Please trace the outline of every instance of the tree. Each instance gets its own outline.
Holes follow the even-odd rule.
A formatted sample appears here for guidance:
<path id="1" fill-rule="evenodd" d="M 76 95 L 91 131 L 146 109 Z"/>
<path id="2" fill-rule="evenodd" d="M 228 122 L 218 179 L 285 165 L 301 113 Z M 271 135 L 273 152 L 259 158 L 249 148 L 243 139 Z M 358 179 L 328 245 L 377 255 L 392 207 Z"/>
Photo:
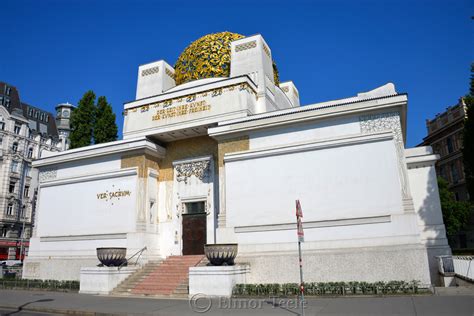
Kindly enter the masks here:
<path id="1" fill-rule="evenodd" d="M 117 126 L 115 122 L 116 118 L 111 106 L 107 101 L 105 95 L 98 98 L 96 113 L 96 116 L 93 133 L 95 144 L 103 143 L 117 140 L 117 134 L 118 130 Z"/>
<path id="2" fill-rule="evenodd" d="M 447 181 L 441 177 L 438 177 L 438 183 L 439 193 L 442 211 L 443 219 L 448 235 L 453 235 L 461 231 L 465 227 L 469 220 L 471 209 L 471 205 L 469 202 L 461 201 L 456 201 L 454 194 L 449 190 Z"/>
<path id="3" fill-rule="evenodd" d="M 464 169 L 467 188 L 470 198 L 471 202 L 474 202 L 474 65 L 472 63 L 471 68 L 470 93 L 463 99 L 467 107 L 467 117 L 464 122 L 463 141 L 463 155 Z"/>
<path id="4" fill-rule="evenodd" d="M 78 148 L 90 145 L 92 142 L 95 111 L 95 106 L 94 104 L 96 97 L 93 91 L 89 90 L 83 96 L 79 102 L 77 108 L 74 109 L 71 115 L 71 128 L 72 130 L 70 135 L 71 149 Z"/>

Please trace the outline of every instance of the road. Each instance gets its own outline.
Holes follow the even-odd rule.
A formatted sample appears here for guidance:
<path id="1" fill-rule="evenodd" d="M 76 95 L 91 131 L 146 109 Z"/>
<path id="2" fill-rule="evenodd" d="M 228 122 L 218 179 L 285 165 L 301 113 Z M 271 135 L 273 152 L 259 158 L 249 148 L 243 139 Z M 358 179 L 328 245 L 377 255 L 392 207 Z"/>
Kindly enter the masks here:
<path id="1" fill-rule="evenodd" d="M 55 312 L 60 314 L 73 313 L 84 315 L 152 315 L 156 316 L 211 315 L 300 315 L 300 311 L 295 300 L 284 300 L 268 298 L 264 299 L 212 299 L 202 296 L 197 297 L 193 300 L 181 299 L 169 299 L 120 297 L 85 295 L 74 293 L 61 293 L 55 292 L 0 290 L 0 310 L 5 309 L 5 314 L 16 315 L 38 315 L 33 312 Z M 305 314 L 317 316 L 322 315 L 350 315 L 354 316 L 371 315 L 411 315 L 415 316 L 430 315 L 474 315 L 474 295 L 429 295 L 425 296 L 352 297 L 332 298 L 308 298 Z M 15 309 L 20 312 L 11 314 Z"/>

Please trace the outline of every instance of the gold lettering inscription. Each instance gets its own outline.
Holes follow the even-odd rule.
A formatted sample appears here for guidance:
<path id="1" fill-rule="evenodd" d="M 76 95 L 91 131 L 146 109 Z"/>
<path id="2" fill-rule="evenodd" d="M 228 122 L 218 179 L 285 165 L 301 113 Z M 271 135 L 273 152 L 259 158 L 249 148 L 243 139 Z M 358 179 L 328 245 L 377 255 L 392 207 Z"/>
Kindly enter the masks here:
<path id="1" fill-rule="evenodd" d="M 127 197 L 131 196 L 131 191 L 127 190 L 121 191 L 123 190 L 119 190 L 117 191 L 111 192 L 97 193 L 97 199 L 102 200 L 107 200 L 105 201 L 111 200 L 115 198 Z"/>
<path id="2" fill-rule="evenodd" d="M 206 102 L 208 101 L 204 100 L 202 101 L 194 102 L 177 106 L 171 108 L 161 109 L 157 110 L 155 115 L 152 116 L 152 120 L 155 121 L 170 118 L 181 116 L 193 113 L 205 111 L 209 111 L 211 109 L 211 105 Z"/>

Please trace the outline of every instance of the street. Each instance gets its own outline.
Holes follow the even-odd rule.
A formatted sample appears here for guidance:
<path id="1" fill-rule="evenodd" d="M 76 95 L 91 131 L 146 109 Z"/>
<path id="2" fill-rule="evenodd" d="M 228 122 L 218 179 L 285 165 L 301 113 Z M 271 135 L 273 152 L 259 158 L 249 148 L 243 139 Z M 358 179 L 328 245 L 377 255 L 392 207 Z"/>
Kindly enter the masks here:
<path id="1" fill-rule="evenodd" d="M 301 315 L 297 300 L 291 299 L 267 298 L 240 299 L 210 299 L 204 296 L 199 296 L 189 300 L 185 299 L 120 297 L 85 295 L 74 293 L 64 293 L 37 291 L 0 290 L 0 315 L 47 315 L 47 313 L 93 315 L 200 315 Z M 433 296 L 400 296 L 378 297 L 309 298 L 305 310 L 305 315 L 411 315 L 415 316 L 428 315 L 467 315 L 472 316 L 474 312 L 474 295 Z"/>

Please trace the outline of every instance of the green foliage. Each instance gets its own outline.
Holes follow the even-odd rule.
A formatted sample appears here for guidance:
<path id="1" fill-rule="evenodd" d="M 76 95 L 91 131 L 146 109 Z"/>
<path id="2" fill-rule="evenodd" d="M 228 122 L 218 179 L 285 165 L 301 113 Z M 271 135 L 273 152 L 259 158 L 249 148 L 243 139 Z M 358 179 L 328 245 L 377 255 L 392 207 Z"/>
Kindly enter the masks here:
<path id="1" fill-rule="evenodd" d="M 103 143 L 117 140 L 117 135 L 118 129 L 115 121 L 116 117 L 113 111 L 111 105 L 107 101 L 105 95 L 98 98 L 96 113 L 96 117 L 93 132 L 94 140 L 95 144 Z"/>
<path id="2" fill-rule="evenodd" d="M 79 102 L 77 108 L 74 109 L 71 115 L 71 121 L 70 121 L 72 130 L 70 136 L 70 149 L 78 148 L 90 145 L 92 141 L 95 112 L 95 107 L 94 103 L 96 97 L 93 91 L 89 90 L 84 94 L 82 98 Z"/>
<path id="3" fill-rule="evenodd" d="M 447 181 L 441 177 L 438 177 L 438 185 L 441 205 L 444 223 L 447 231 L 447 235 L 452 235 L 457 233 L 464 228 L 468 221 L 470 216 L 471 208 L 471 204 L 467 202 L 461 201 L 456 201 L 454 194 L 449 190 Z"/>
<path id="4" fill-rule="evenodd" d="M 36 289 L 50 291 L 69 291 L 78 292 L 80 284 L 79 281 L 69 281 L 47 280 L 41 280 L 35 279 L 31 280 L 27 279 L 10 279 L 0 279 L 0 289 Z"/>
<path id="5" fill-rule="evenodd" d="M 97 101 L 97 105 L 95 105 L 95 101 L 96 97 L 94 91 L 87 91 L 79 102 L 77 108 L 74 109 L 71 116 L 71 126 L 72 130 L 70 135 L 71 149 L 78 148 L 90 145 L 93 143 L 98 144 L 117 140 L 118 129 L 115 122 L 116 118 L 111 106 L 107 101 L 106 97 L 100 96 Z"/>
<path id="6" fill-rule="evenodd" d="M 415 280 L 410 282 L 402 281 L 374 282 L 376 283 L 360 282 L 313 282 L 305 284 L 305 289 L 304 294 L 307 296 L 322 296 L 327 295 L 331 296 L 352 295 L 392 295 L 415 294 L 420 293 L 420 282 Z M 233 289 L 233 296 L 294 296 L 299 295 L 299 285 L 295 283 L 288 283 L 284 284 L 236 284 Z"/>
<path id="7" fill-rule="evenodd" d="M 474 202 L 474 64 L 471 64 L 471 71 L 470 94 L 465 97 L 464 101 L 467 107 L 467 117 L 464 122 L 463 141 L 463 155 L 464 169 L 466 181 L 467 189 L 468 190 L 471 202 Z"/>

